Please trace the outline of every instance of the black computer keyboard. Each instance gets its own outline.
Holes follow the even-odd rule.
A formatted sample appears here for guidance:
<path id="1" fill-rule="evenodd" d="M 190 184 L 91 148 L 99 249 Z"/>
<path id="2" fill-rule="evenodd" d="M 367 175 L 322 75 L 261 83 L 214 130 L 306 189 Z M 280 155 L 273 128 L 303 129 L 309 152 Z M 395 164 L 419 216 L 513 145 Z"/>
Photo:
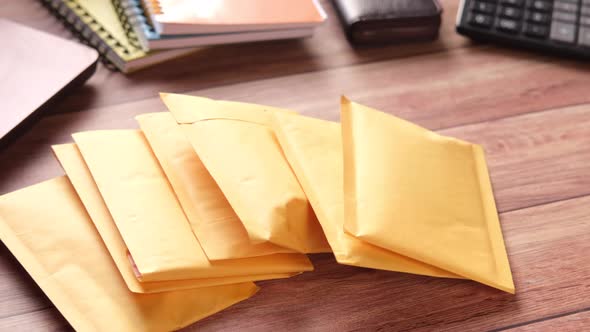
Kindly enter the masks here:
<path id="1" fill-rule="evenodd" d="M 497 41 L 546 51 L 579 56 L 590 60 L 590 0 L 462 0 L 460 6 L 457 19 L 457 32 L 473 38 Z"/>

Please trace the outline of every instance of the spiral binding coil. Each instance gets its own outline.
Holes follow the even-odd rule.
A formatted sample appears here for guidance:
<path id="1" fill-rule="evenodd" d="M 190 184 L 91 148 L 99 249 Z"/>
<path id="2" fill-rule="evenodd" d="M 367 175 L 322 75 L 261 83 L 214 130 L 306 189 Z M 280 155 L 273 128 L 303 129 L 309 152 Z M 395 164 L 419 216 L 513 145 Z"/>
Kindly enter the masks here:
<path id="1" fill-rule="evenodd" d="M 127 12 L 128 6 L 120 0 L 111 0 L 112 3 L 119 18 L 119 20 L 127 36 L 128 40 L 130 44 L 137 48 L 142 48 L 140 41 L 134 29 L 133 25 L 130 21 Z M 143 15 L 143 11 L 142 13 L 139 15 Z"/>
<path id="2" fill-rule="evenodd" d="M 107 58 L 108 51 L 112 48 L 119 50 L 126 55 L 130 54 L 130 50 L 123 45 L 113 36 L 93 17 L 80 5 L 74 0 L 40 0 L 41 4 L 51 13 L 76 37 L 83 43 L 97 50 L 104 65 L 111 70 L 117 70 L 113 63 Z M 87 19 L 88 23 L 84 22 L 81 18 Z"/>

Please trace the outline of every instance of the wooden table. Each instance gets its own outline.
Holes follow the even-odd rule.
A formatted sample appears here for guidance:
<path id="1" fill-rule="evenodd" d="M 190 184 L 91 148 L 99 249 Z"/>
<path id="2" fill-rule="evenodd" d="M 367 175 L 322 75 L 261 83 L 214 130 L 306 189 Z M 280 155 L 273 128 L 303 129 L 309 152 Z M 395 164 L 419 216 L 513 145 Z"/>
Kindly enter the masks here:
<path id="1" fill-rule="evenodd" d="M 261 282 L 262 290 L 254 297 L 202 321 L 187 329 L 205 331 L 346 331 L 350 330 L 377 331 L 480 330 L 541 331 L 590 329 L 590 64 L 468 42 L 453 31 L 458 0 L 443 0 L 445 11 L 440 39 L 431 43 L 354 49 L 346 42 L 330 4 L 323 1 L 331 19 L 311 39 L 248 44 L 207 48 L 185 58 L 127 76 L 100 67 L 88 84 L 55 106 L 48 115 L 19 140 L 0 153 L 0 194 L 62 174 L 49 145 L 71 141 L 70 134 L 84 129 L 135 128 L 134 114 L 164 110 L 156 94 L 161 91 L 184 93 L 291 108 L 301 113 L 327 119 L 338 119 L 340 94 L 446 134 L 482 144 L 486 151 L 517 292 L 515 297 L 470 281 L 440 279 L 337 265 L 331 255 L 311 255 L 316 271 L 286 280 Z M 4 247 L 0 257 L 0 330 L 64 330 L 70 327 Z M 5 0 L 0 3 L 0 17 L 6 17 L 69 38 L 69 33 L 33 0 Z"/>

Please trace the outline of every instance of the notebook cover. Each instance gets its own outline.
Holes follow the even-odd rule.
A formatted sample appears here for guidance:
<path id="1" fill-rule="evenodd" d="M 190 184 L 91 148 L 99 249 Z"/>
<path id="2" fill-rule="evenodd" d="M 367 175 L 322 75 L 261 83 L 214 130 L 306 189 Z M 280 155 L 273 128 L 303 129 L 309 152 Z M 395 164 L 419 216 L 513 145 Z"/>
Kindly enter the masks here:
<path id="1" fill-rule="evenodd" d="M 0 52 L 0 107 L 0 147 L 6 144 L 22 129 L 32 120 L 31 116 L 36 115 L 58 96 L 85 82 L 95 71 L 98 55 L 96 51 L 86 46 L 70 41 L 6 20 L 0 19 L 0 37 L 4 51 Z"/>
<path id="2" fill-rule="evenodd" d="M 129 27 L 138 38 L 143 50 L 157 50 L 229 44 L 273 40 L 301 38 L 308 37 L 313 34 L 314 28 L 308 27 L 289 29 L 261 30 L 238 32 L 207 34 L 173 35 L 160 35 L 151 24 L 143 8 L 141 0 L 111 0 L 118 14 L 122 25 Z"/>
<path id="3" fill-rule="evenodd" d="M 222 33 L 259 30 L 288 29 L 308 27 L 314 27 L 325 21 L 326 14 L 316 0 L 251 0 L 247 1 L 223 0 L 143 0 L 144 7 L 149 14 L 152 24 L 157 32 L 163 35 L 216 33 Z"/>

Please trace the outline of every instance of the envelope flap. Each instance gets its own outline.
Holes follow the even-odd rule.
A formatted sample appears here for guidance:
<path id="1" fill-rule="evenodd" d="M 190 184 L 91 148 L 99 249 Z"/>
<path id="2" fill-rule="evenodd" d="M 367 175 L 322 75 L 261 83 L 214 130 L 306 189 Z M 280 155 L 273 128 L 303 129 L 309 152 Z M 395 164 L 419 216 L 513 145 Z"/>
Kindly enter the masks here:
<path id="1" fill-rule="evenodd" d="M 247 103 L 214 100 L 202 97 L 192 96 L 179 94 L 161 93 L 160 97 L 174 117 L 178 124 L 189 124 L 201 121 L 219 119 L 242 121 L 257 123 L 263 125 L 269 125 L 271 120 L 270 116 L 275 112 L 293 112 L 273 107 Z"/>

